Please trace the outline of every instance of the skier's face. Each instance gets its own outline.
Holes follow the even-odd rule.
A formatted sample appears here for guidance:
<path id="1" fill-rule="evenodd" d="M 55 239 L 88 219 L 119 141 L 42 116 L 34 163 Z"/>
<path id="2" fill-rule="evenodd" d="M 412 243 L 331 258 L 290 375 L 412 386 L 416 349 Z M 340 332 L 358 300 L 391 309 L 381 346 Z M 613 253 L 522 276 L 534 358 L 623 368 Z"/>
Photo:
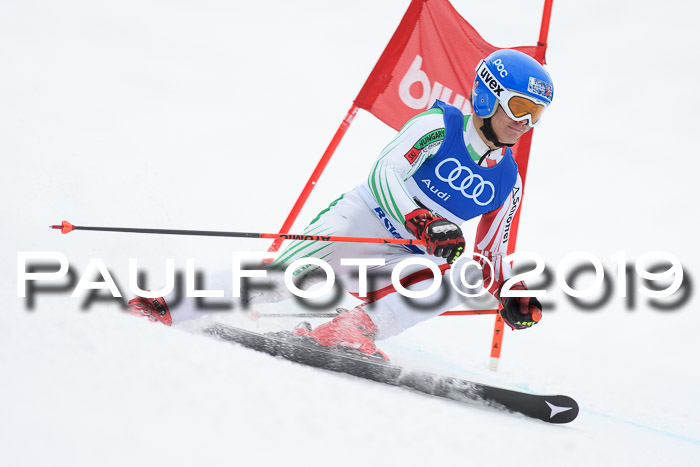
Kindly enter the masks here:
<path id="1" fill-rule="evenodd" d="M 521 136 L 530 129 L 526 119 L 521 121 L 515 121 L 508 117 L 504 110 L 499 105 L 491 120 L 492 128 L 497 138 L 501 143 L 510 144 L 514 144 L 519 138 Z"/>

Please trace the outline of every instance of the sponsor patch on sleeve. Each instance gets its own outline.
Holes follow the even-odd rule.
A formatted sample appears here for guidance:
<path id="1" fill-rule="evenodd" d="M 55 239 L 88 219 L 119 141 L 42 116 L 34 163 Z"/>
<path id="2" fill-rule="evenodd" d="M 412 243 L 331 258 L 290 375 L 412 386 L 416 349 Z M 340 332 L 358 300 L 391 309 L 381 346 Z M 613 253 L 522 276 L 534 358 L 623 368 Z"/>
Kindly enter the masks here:
<path id="1" fill-rule="evenodd" d="M 437 145 L 441 144 L 444 137 L 445 130 L 442 128 L 428 133 L 421 138 L 404 156 L 412 166 L 423 150 L 428 150 Z"/>

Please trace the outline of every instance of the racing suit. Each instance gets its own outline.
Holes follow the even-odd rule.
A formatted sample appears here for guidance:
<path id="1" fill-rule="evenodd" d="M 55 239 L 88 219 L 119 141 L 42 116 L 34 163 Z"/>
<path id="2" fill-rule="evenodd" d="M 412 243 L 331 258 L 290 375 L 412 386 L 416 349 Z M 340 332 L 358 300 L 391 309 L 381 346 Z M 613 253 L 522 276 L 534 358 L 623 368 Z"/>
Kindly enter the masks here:
<path id="1" fill-rule="evenodd" d="M 511 222 L 520 204 L 522 183 L 509 148 L 490 149 L 478 134 L 470 115 L 464 116 L 458 109 L 438 101 L 434 107 L 408 121 L 395 137 L 383 150 L 371 169 L 367 180 L 333 202 L 308 225 L 303 234 L 378 237 L 413 238 L 404 226 L 406 214 L 422 207 L 459 225 L 469 219 L 481 216 L 476 232 L 475 251 L 487 259 L 493 267 L 473 268 L 466 273 L 468 282 L 475 285 L 481 278 L 491 294 L 512 274 L 509 265 L 502 260 L 506 254 Z M 358 266 L 342 264 L 342 258 L 384 258 L 385 264 L 367 268 L 373 279 L 368 285 L 368 297 L 358 297 L 374 304 L 367 307 L 367 312 L 378 328 L 377 339 L 383 339 L 399 333 L 423 320 L 433 317 L 466 301 L 451 285 L 453 269 L 440 258 L 429 256 L 421 246 L 390 244 L 294 241 L 283 251 L 272 265 L 272 269 L 286 268 L 295 260 L 310 257 L 320 258 L 331 266 L 347 291 L 359 296 Z M 409 300 L 397 293 L 391 282 L 391 271 L 399 262 L 416 254 L 438 265 L 444 277 L 437 293 L 429 297 Z M 407 289 L 424 289 L 434 279 L 424 266 L 416 264 L 403 269 L 400 276 Z M 296 269 L 294 275 L 305 280 L 306 287 L 312 284 L 319 267 L 307 264 Z"/>

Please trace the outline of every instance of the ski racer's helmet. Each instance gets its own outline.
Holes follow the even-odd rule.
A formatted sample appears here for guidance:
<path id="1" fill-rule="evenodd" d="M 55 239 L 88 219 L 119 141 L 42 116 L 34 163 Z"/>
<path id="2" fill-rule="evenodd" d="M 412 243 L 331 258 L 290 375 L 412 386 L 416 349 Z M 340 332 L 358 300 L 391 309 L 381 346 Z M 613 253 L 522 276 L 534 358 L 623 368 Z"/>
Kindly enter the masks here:
<path id="1" fill-rule="evenodd" d="M 499 104 L 510 118 L 516 121 L 527 120 L 530 128 L 538 124 L 544 111 L 553 99 L 553 82 L 548 72 L 533 58 L 521 52 L 510 49 L 502 49 L 493 53 L 486 58 L 480 61 L 476 68 L 476 74 L 472 90 L 472 106 L 475 114 L 487 120 L 494 115 Z"/>

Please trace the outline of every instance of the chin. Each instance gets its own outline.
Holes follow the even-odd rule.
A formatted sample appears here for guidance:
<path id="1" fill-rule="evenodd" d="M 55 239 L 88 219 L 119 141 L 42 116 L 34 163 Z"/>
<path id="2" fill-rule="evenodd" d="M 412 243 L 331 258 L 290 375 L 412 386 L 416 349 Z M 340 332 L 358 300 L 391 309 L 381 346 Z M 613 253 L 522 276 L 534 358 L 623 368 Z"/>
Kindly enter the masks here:
<path id="1" fill-rule="evenodd" d="M 519 138 L 523 136 L 527 131 L 524 132 L 519 134 L 515 136 L 511 136 L 510 138 L 506 138 L 500 139 L 499 137 L 499 141 L 503 142 L 503 143 L 511 145 L 516 143 L 519 139 Z"/>
<path id="2" fill-rule="evenodd" d="M 520 136 L 509 138 L 502 138 L 504 139 L 499 138 L 499 141 L 503 143 L 508 145 L 512 145 L 516 143 L 521 135 L 518 135 Z"/>

